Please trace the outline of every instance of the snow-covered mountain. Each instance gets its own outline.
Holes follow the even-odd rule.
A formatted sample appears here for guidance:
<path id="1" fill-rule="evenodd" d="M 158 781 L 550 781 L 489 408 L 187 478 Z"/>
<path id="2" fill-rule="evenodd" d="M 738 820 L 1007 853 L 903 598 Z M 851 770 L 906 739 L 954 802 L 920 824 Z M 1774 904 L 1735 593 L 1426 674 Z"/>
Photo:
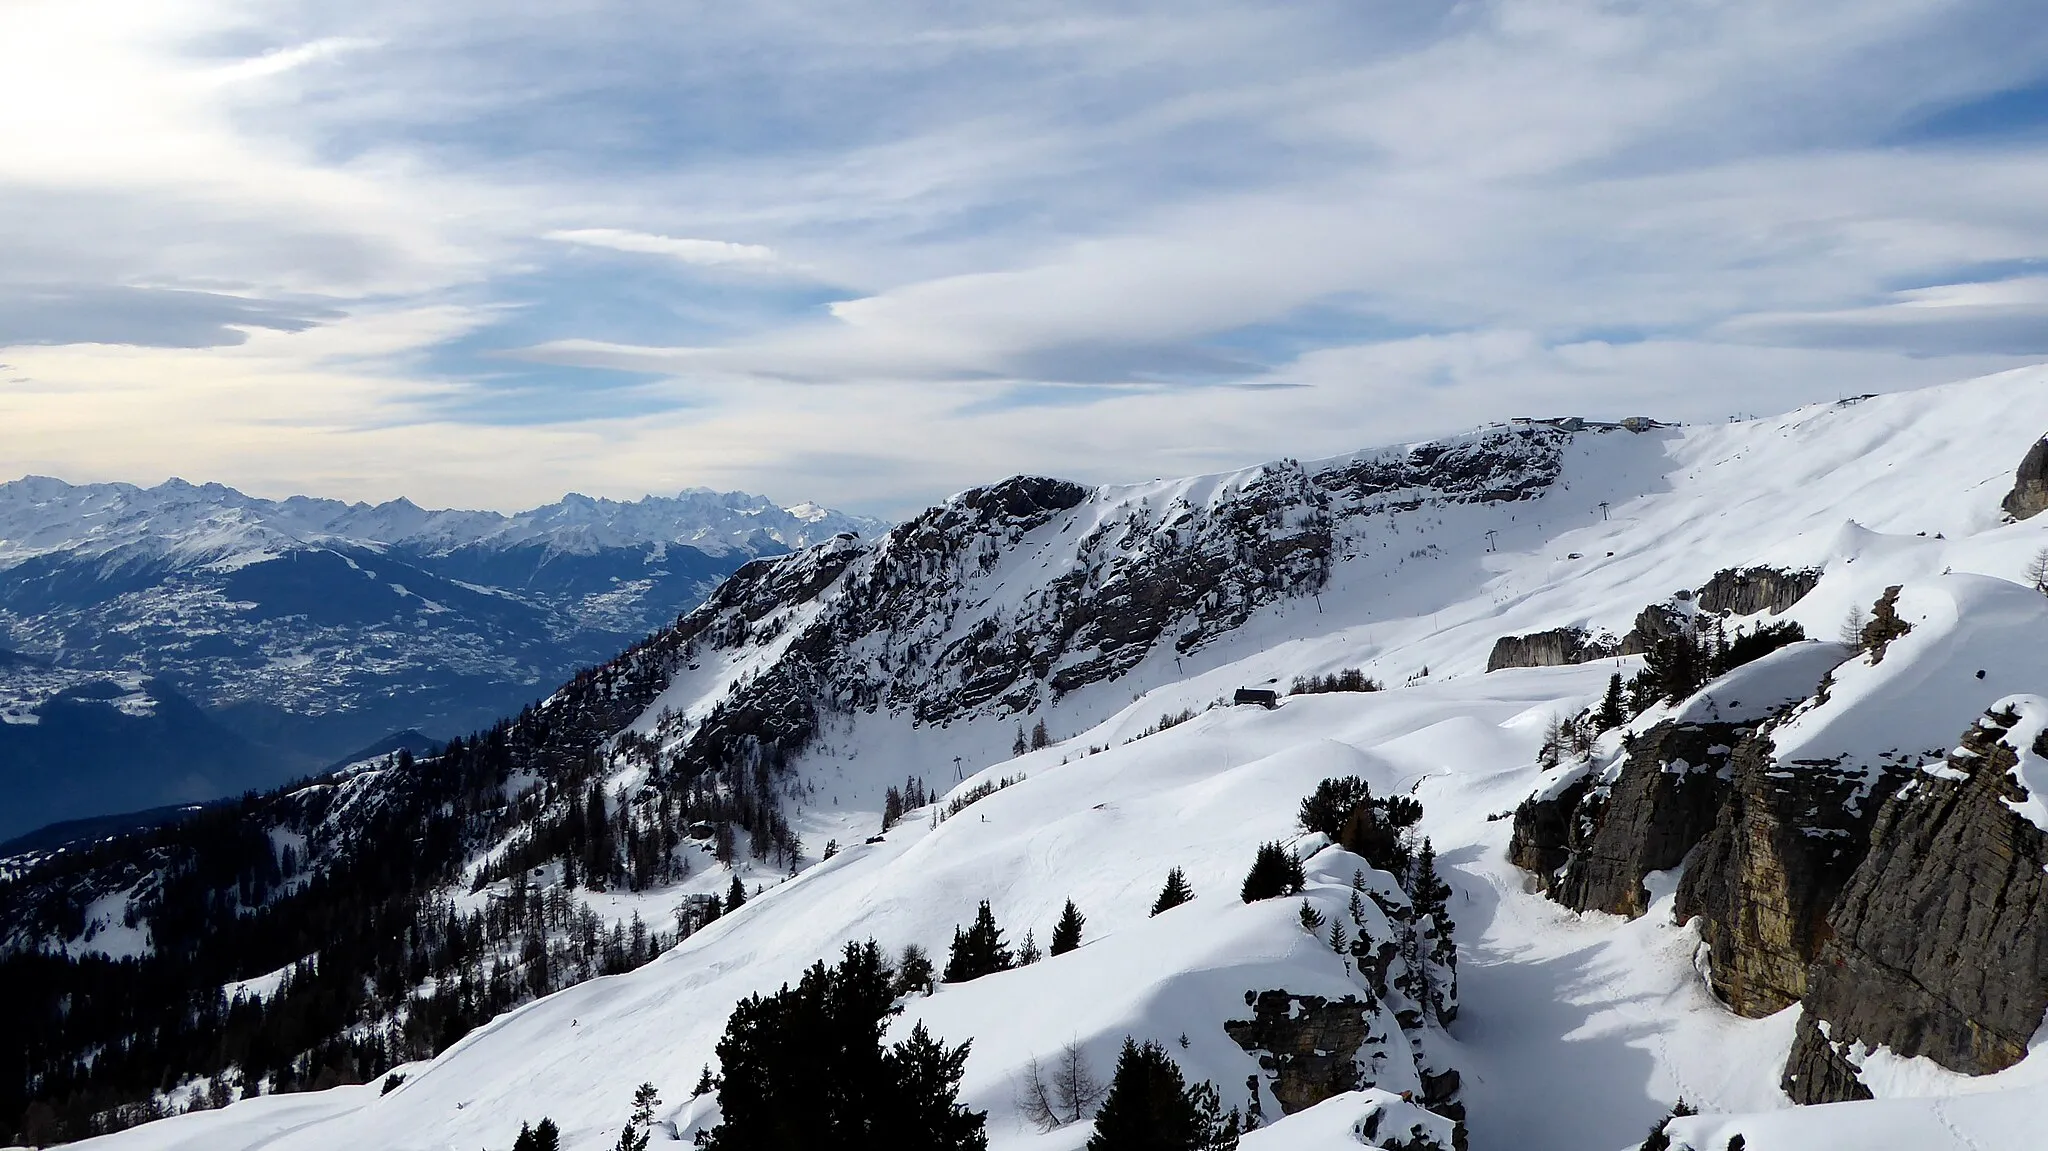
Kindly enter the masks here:
<path id="1" fill-rule="evenodd" d="M 1266 1119 L 1244 1148 L 1629 1148 L 1685 1099 L 1665 1136 L 1692 1150 L 2034 1148 L 2048 1069 L 2030 1050 L 2048 1004 L 2048 602 L 2038 557 L 2048 550 L 2048 370 L 2039 369 L 1707 428 L 1522 421 L 1451 440 L 1179 481 L 1093 488 L 1030 476 L 966 492 L 872 540 L 842 537 L 740 568 L 700 607 L 507 725 L 432 760 L 379 765 L 249 804 L 236 857 L 195 836 L 10 861 L 0 918 L 9 945 L 131 955 L 199 994 L 258 981 L 280 1022 L 339 986 L 357 988 L 347 1020 L 234 1063 L 204 1034 L 121 1049 L 159 1105 L 363 1079 L 366 1085 L 247 1098 L 93 1141 L 116 1149 L 508 1147 L 522 1122 L 551 1116 L 574 1151 L 616 1145 L 634 1083 L 657 1086 L 656 1145 L 719 1122 L 718 1093 L 692 1094 L 737 1000 L 784 984 L 852 939 L 942 951 L 983 900 L 1012 939 L 1046 939 L 1068 899 L 1088 916 L 1082 947 L 1015 969 L 908 995 L 892 1030 L 974 1041 L 959 1091 L 999 1149 L 1079 1149 L 1089 1123 L 1033 1124 L 1019 1088 L 1070 1045 L 1101 1074 L 1126 1036 L 1160 1042 L 1188 1075 Z M 1415 863 L 1299 826 L 1296 807 L 1324 779 L 1417 800 L 1456 927 L 1430 928 Z M 39 1031 L 37 1074 L 105 1092 L 123 1080 L 110 1035 Z M 1277 840 L 1304 863 L 1300 897 L 1243 902 L 1237 893 L 1259 844 Z M 277 938 L 208 926 L 206 901 L 282 925 Z M 659 951 L 603 928 L 634 917 L 687 937 Z M 1170 868 L 1193 886 L 1192 902 L 1151 914 Z M 700 910 L 737 880 L 752 898 L 708 924 Z M 343 889 L 380 902 L 376 915 L 324 915 Z M 376 848 L 402 833 L 419 845 L 403 875 Z M 1303 930 L 1303 906 L 1349 938 Z M 1425 958 L 1448 933 L 1456 965 Z M 78 1124 L 91 1102 L 42 1116 Z"/>
<path id="2" fill-rule="evenodd" d="M 0 668 L 0 773 L 22 802 L 0 817 L 0 840 L 48 820 L 220 796 L 302 775 L 394 731 L 417 728 L 445 737 L 489 723 L 695 605 L 718 580 L 751 558 L 887 525 L 802 504 L 786 510 L 759 496 L 701 490 L 625 503 L 576 495 L 528 512 L 425 511 L 402 499 L 374 506 L 298 497 L 270 502 L 215 484 L 83 485 L 29 476 L 0 486 L 0 644 L 35 661 Z M 82 712 L 66 737 L 29 729 L 60 694 L 99 696 L 106 677 L 150 677 L 159 698 L 189 697 L 211 718 L 153 742 L 137 740 L 109 713 L 96 741 Z M 240 750 L 252 743 L 264 749 L 259 766 Z M 34 802 L 21 775 L 37 777 Z"/>

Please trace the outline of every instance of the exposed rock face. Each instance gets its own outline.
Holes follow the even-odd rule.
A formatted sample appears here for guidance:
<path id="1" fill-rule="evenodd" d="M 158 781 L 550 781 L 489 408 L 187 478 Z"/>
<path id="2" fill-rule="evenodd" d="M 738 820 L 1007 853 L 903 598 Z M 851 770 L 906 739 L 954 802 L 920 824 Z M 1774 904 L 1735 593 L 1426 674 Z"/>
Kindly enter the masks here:
<path id="1" fill-rule="evenodd" d="M 1667 638 L 1684 630 L 1688 625 L 1687 617 L 1676 609 L 1665 605 L 1649 605 L 1639 612 L 1630 631 L 1623 636 L 1617 655 L 1634 655 L 1647 653 L 1657 640 Z"/>
<path id="2" fill-rule="evenodd" d="M 691 655 L 782 646 L 701 720 L 677 717 L 657 734 L 663 743 L 681 747 L 678 765 L 688 778 L 737 765 L 775 764 L 803 750 L 818 727 L 820 711 L 895 713 L 920 724 L 943 724 L 967 715 L 1027 713 L 1066 693 L 1121 677 L 1156 651 L 1189 654 L 1235 630 L 1263 606 L 1320 592 L 1337 562 L 1387 541 L 1368 532 L 1367 520 L 1439 505 L 1533 499 L 1557 480 L 1568 432 L 1521 429 L 1346 457 L 1313 466 L 1283 459 L 1185 495 L 1161 496 L 1026 476 L 963 493 L 898 526 L 874 544 L 843 536 L 804 553 L 745 567 L 667 634 L 688 644 Z M 1427 544 L 1413 555 L 1430 559 L 1437 545 Z"/>
<path id="3" fill-rule="evenodd" d="M 1400 1027 L 1386 1026 L 1384 1035 L 1371 1030 L 1374 1019 L 1390 1023 L 1394 1017 L 1372 1001 L 1348 996 L 1335 1000 L 1277 990 L 1245 994 L 1254 1018 L 1224 1022 L 1225 1032 L 1274 1076 L 1270 1088 L 1286 1114 L 1293 1114 L 1340 1094 L 1375 1086 L 1373 1070 L 1396 1049 L 1408 1055 L 1416 1050 L 1403 1029 L 1423 1025 L 1419 1016 L 1400 1019 Z M 1414 1102 L 1455 1124 L 1453 1146 L 1463 1151 L 1465 1106 L 1457 1099 L 1462 1079 L 1454 1069 L 1435 1070 L 1419 1064 L 1415 1069 L 1423 1089 Z"/>
<path id="4" fill-rule="evenodd" d="M 1729 613 L 1745 616 L 1767 611 L 1774 615 L 1782 613 L 1801 599 L 1817 585 L 1822 574 L 1818 569 L 1789 570 L 1761 566 L 1746 568 L 1729 568 L 1716 573 L 1696 594 L 1699 609 L 1712 614 Z"/>
<path id="5" fill-rule="evenodd" d="M 1713 829 L 1684 875 L 1677 895 L 1676 917 L 1681 923 L 1698 915 L 1710 950 L 1710 980 L 1717 994 L 1737 1013 L 1756 1019 L 1798 1002 L 1807 990 L 1809 966 L 1830 932 L 1826 916 L 1867 849 L 1870 829 L 1883 800 L 1904 780 L 1904 772 L 1846 767 L 1832 761 L 1799 761 L 1781 766 L 1772 756 L 1769 738 L 1760 734 L 1743 741 L 1733 754 L 1733 784 Z"/>
<path id="6" fill-rule="evenodd" d="M 1551 799 L 1528 799 L 1516 812 L 1510 858 L 1533 873 L 1552 899 L 1578 910 L 1599 910 L 1635 917 L 1647 910 L 1649 895 L 1641 882 L 1648 873 L 1677 866 L 1713 827 L 1728 783 L 1721 776 L 1734 746 L 1746 733 L 1734 724 L 1679 722 L 1660 724 L 1629 741 L 1621 769 L 1608 781 L 1583 780 Z"/>
<path id="7" fill-rule="evenodd" d="M 1269 990 L 1250 997 L 1255 1016 L 1249 1021 L 1227 1021 L 1223 1028 L 1240 1047 L 1257 1054 L 1261 1067 L 1277 1076 L 1270 1087 L 1286 1113 L 1291 1114 L 1362 1086 L 1357 1057 L 1370 1038 L 1367 1005 L 1352 996 L 1333 1001 L 1316 996 L 1294 996 L 1283 990 Z"/>
<path id="8" fill-rule="evenodd" d="M 2025 455 L 2019 467 L 2013 489 L 2004 499 L 2001 507 L 2017 520 L 2025 520 L 2048 509 L 2048 436 L 2044 436 Z"/>
<path id="9" fill-rule="evenodd" d="M 1800 1103 L 1855 1096 L 1829 1061 L 1843 1061 L 1842 1044 L 1884 1045 L 1900 1056 L 1925 1056 L 1950 1069 L 1977 1075 L 1997 1071 L 2022 1059 L 2048 1003 L 2048 834 L 2011 806 L 2029 797 L 2012 773 L 2021 751 L 2005 738 L 2024 718 L 2009 705 L 1980 719 L 1942 766 L 1928 769 L 1897 790 L 1875 819 L 1869 853 L 1848 882 L 1830 918 L 1834 930 L 1812 970 L 1802 1025 L 1786 1070 L 1784 1089 Z"/>
<path id="10" fill-rule="evenodd" d="M 1571 626 L 1517 636 L 1503 636 L 1498 639 L 1489 657 L 1487 672 L 1518 667 L 1544 667 L 1574 665 L 1618 654 L 1619 646 L 1611 637 L 1595 637 L 1583 627 Z"/>

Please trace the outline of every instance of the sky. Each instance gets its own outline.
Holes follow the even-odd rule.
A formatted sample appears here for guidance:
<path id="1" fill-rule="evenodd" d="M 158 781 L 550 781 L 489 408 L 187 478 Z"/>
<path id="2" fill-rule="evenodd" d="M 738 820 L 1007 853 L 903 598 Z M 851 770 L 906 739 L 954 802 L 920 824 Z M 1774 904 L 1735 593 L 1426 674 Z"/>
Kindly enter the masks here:
<path id="1" fill-rule="evenodd" d="M 1423 438 L 1524 414 L 1710 421 L 1983 374 L 2048 359 L 2048 20 L 2012 0 L 1549 0 L 1512 3 L 1352 0 L 1019 3 L 438 1 L 3 0 L 0 10 L 0 473 L 152 483 L 173 475 L 252 491 L 513 510 L 579 491 L 623 498 L 705 484 L 890 516 L 1018 471 L 1104 482 L 1181 475 Z"/>

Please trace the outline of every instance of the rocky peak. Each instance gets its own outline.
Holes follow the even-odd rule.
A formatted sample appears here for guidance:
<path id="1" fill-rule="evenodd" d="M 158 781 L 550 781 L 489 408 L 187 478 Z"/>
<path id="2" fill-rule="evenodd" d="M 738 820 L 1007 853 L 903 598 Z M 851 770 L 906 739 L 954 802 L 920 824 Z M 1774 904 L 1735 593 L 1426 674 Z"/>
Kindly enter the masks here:
<path id="1" fill-rule="evenodd" d="M 916 724 L 942 724 L 967 715 L 1027 713 L 1079 689 L 1117 679 L 1156 653 L 1185 657 L 1241 626 L 1262 606 L 1319 592 L 1372 518 L 1442 504 L 1532 499 L 1557 479 L 1569 433 L 1542 429 L 1498 429 L 1454 440 L 1364 453 L 1309 464 L 1287 459 L 1226 475 L 1098 490 L 1048 477 L 1024 476 L 969 490 L 897 526 L 871 546 L 851 540 L 746 567 L 676 630 L 708 658 L 738 658 L 795 629 L 767 660 L 755 655 L 745 683 L 662 734 L 698 770 L 710 770 L 755 746 L 800 751 L 816 728 L 817 707 L 906 715 Z"/>

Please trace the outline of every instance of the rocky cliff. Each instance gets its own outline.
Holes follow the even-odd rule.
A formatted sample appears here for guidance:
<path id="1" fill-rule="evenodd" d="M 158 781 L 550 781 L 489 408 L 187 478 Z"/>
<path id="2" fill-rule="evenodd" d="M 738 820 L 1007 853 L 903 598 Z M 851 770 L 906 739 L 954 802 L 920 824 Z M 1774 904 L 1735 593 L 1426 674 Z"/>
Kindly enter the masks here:
<path id="1" fill-rule="evenodd" d="M 1650 899 L 1642 880 L 1651 872 L 1676 867 L 1713 827 L 1727 787 L 1723 770 L 1734 747 L 1747 732 L 1735 724 L 1670 721 L 1626 738 L 1625 751 L 1616 765 L 1524 802 L 1516 811 L 1510 858 L 1536 875 L 1538 884 L 1557 901 L 1577 910 L 1600 910 L 1634 917 L 1644 913 Z"/>
<path id="2" fill-rule="evenodd" d="M 1784 1088 L 1796 1101 L 1812 1103 L 1869 1096 L 1855 1074 L 1862 1055 L 1880 1045 L 1904 1057 L 1923 1056 L 1951 1070 L 1984 1075 L 2020 1060 L 2048 1008 L 2048 793 L 2048 698 L 2021 696 L 2001 700 L 1969 731 L 1944 762 L 1924 768 L 1893 795 L 1875 818 L 1868 855 L 1850 878 L 1830 918 L 1832 930 L 1812 969 L 1799 1031 L 1785 1071 Z"/>
<path id="3" fill-rule="evenodd" d="M 1812 568 L 1793 570 L 1757 566 L 1720 570 L 1696 593 L 1699 610 L 1707 613 L 1746 616 L 1767 611 L 1774 615 L 1781 614 L 1799 601 L 1818 584 L 1822 571 Z"/>
<path id="4" fill-rule="evenodd" d="M 2004 510 L 2017 520 L 2025 520 L 2048 509 L 2048 436 L 2043 436 L 2024 456 L 2016 475 L 2014 487 L 2002 503 Z"/>
<path id="5" fill-rule="evenodd" d="M 1869 831 L 1882 801 L 1905 778 L 1901 770 L 1871 772 L 1828 759 L 1778 763 L 1767 735 L 1746 739 L 1732 755 L 1733 779 L 1712 830 L 1686 872 L 1678 890 L 1675 913 L 1680 923 L 1698 916 L 1710 956 L 1709 979 L 1717 994 L 1738 1014 L 1762 1018 L 1798 1001 L 1807 990 L 1807 972 L 1820 945 L 1830 935 L 1827 913 L 1867 849 Z"/>

